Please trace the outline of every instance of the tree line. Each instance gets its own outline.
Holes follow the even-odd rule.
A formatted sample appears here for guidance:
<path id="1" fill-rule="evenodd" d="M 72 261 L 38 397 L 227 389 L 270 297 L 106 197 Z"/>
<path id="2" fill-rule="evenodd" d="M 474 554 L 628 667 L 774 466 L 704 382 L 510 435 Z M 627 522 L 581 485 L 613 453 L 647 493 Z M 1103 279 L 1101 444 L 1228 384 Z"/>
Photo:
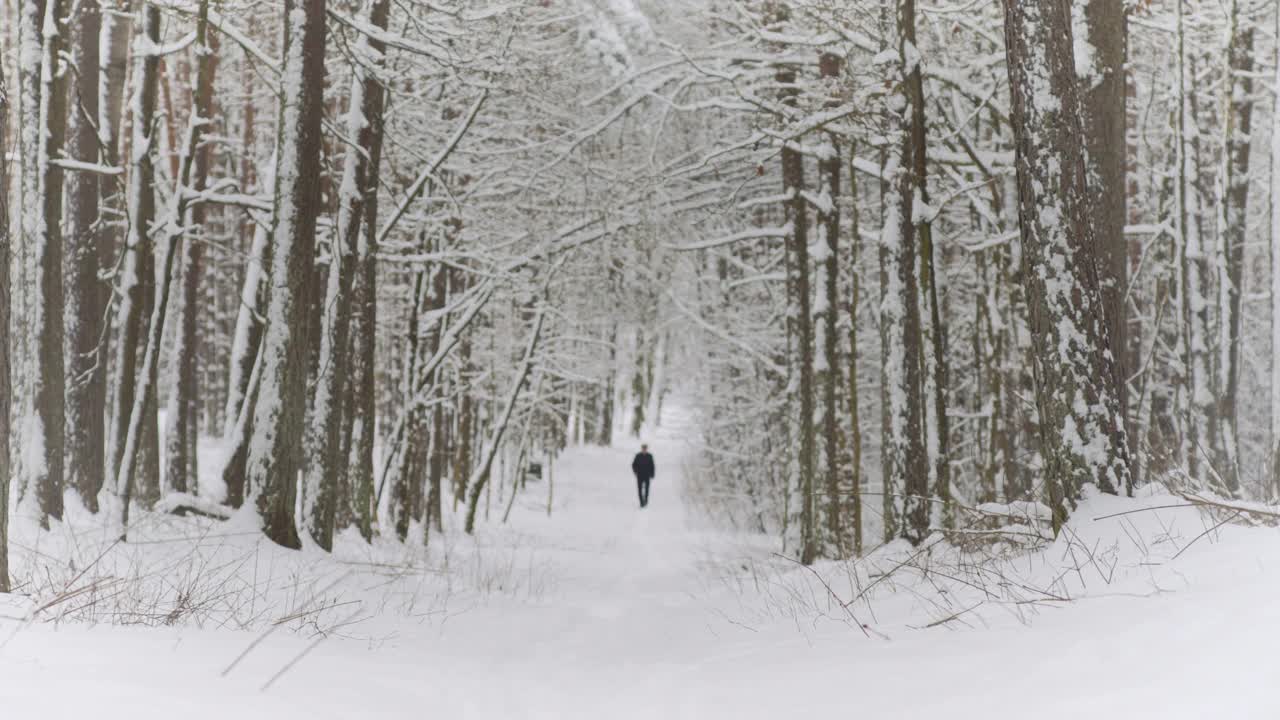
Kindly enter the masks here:
<path id="1" fill-rule="evenodd" d="M 610 442 L 614 427 L 651 404 L 652 353 L 602 353 L 599 348 L 637 345 L 649 312 L 611 313 L 583 285 L 604 270 L 615 277 L 606 294 L 622 300 L 633 293 L 602 243 L 636 222 L 628 211 L 610 215 L 576 179 L 592 161 L 577 119 L 561 112 L 570 100 L 611 79 L 587 71 L 597 60 L 574 31 L 580 19 L 544 4 L 291 0 L 279 5 L 236 0 L 39 0 L 4 4 L 0 198 L 0 317 L 7 340 L 0 347 L 0 489 L 0 509 L 46 528 L 82 511 L 97 515 L 123 539 L 154 513 L 251 514 L 275 544 L 331 550 L 339 534 L 426 542 L 452 517 L 469 533 L 492 512 L 503 520 L 533 464 L 548 464 L 568 442 Z M 0 589 L 11 573 L 0 564 Z"/>
<path id="2" fill-rule="evenodd" d="M 1150 482 L 1260 500 L 1276 497 L 1276 390 L 1274 276 L 1277 236 L 1270 219 L 1276 184 L 1266 170 L 1266 116 L 1274 129 L 1274 6 L 1264 3 L 1053 1 L 925 5 L 906 0 L 843 2 L 709 3 L 704 45 L 638 73 L 674 116 L 710 129 L 686 142 L 666 172 L 683 197 L 706 200 L 678 211 L 687 239 L 672 243 L 672 273 L 687 289 L 673 312 L 700 319 L 700 342 L 710 348 L 698 385 L 708 445 L 694 493 L 736 527 L 778 534 L 799 560 L 846 556 L 900 537 L 914 544 L 997 517 L 1058 532 L 1088 488 L 1124 495 Z"/>
<path id="3" fill-rule="evenodd" d="M 1049 1 L 918 4 L 913 0 L 420 2 L 292 0 L 278 7 L 242 0 L 39 0 L 4 4 L 4 279 L 6 441 L 17 517 L 56 523 L 68 499 L 129 533 L 133 512 L 252 513 L 275 543 L 330 548 L 341 533 L 427 539 L 450 518 L 472 531 L 497 494 L 509 506 L 527 465 L 575 441 L 608 444 L 654 423 L 672 386 L 698 411 L 701 457 L 685 491 L 728 525 L 777 535 L 800 560 L 848 556 L 899 538 L 915 543 L 994 513 L 1059 530 L 1087 489 L 1126 494 L 1152 481 L 1266 500 L 1276 495 L 1280 384 L 1274 167 L 1276 8 L 1253 0 Z"/>

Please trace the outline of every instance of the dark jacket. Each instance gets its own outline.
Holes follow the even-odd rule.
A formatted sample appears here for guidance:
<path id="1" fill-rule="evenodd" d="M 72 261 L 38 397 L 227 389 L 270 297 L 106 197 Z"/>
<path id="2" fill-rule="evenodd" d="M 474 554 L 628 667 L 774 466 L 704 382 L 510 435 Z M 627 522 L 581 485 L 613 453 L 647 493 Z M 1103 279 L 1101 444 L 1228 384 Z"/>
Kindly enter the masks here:
<path id="1" fill-rule="evenodd" d="M 631 466 L 634 473 L 638 479 L 645 480 L 652 479 L 655 475 L 655 467 L 653 457 L 650 453 L 642 451 L 636 455 Z"/>

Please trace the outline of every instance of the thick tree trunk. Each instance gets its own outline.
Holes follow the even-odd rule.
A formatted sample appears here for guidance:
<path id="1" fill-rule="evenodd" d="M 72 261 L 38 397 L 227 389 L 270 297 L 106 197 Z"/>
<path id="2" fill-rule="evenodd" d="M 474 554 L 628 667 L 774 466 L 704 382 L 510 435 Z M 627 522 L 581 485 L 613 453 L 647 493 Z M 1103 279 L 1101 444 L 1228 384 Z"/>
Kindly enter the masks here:
<path id="1" fill-rule="evenodd" d="M 61 232 L 64 172 L 54 161 L 62 155 L 66 126 L 66 85 L 70 77 L 62 58 L 64 40 L 67 36 L 65 0 L 31 0 L 20 5 L 19 111 L 21 139 L 20 152 L 29 161 L 23 162 L 21 235 L 35 262 L 27 322 L 34 331 L 34 364 L 29 381 L 33 407 L 19 430 L 25 460 L 19 469 L 21 498 L 34 497 L 41 526 L 47 528 L 50 518 L 61 519 L 63 510 L 65 414 L 62 237 Z"/>
<path id="2" fill-rule="evenodd" d="M 1125 66 L 1127 59 L 1127 16 L 1124 0 L 1088 0 L 1084 2 L 1085 36 L 1077 45 L 1085 56 L 1075 58 L 1084 112 L 1081 117 L 1086 148 L 1089 211 L 1098 250 L 1098 268 L 1104 312 L 1112 341 L 1113 366 L 1116 377 L 1113 382 L 1119 393 L 1118 402 L 1129 438 L 1134 437 L 1132 419 L 1129 412 L 1128 361 L 1131 356 L 1126 298 L 1128 291 L 1128 244 L 1124 231 L 1126 220 L 1126 163 L 1128 159 L 1126 131 L 1127 76 Z M 1137 469 L 1136 452 L 1131 459 L 1131 482 Z"/>
<path id="3" fill-rule="evenodd" d="M 376 349 L 378 204 L 376 200 L 383 132 L 384 89 L 373 74 L 366 74 L 362 98 L 365 104 L 364 120 L 370 136 L 367 194 L 362 206 L 363 228 L 357 239 L 354 276 L 351 291 L 352 314 L 350 321 L 351 346 L 347 416 L 343 423 L 344 445 L 349 451 L 346 479 L 351 499 L 351 512 L 363 537 L 371 540 L 375 512 L 374 445 L 376 430 L 376 398 L 375 375 Z M 377 27 L 387 27 L 390 0 L 373 0 L 370 10 L 370 23 Z M 381 54 L 384 48 L 380 42 L 370 40 L 370 48 Z"/>
<path id="4" fill-rule="evenodd" d="M 311 536 L 324 550 L 332 550 L 338 497 L 347 496 L 347 458 L 342 451 L 350 446 L 352 430 L 350 414 L 356 403 L 345 403 L 348 417 L 344 417 L 343 393 L 347 380 L 353 305 L 351 301 L 362 227 L 375 221 L 382 138 L 382 88 L 376 76 L 361 66 L 353 77 L 347 125 L 348 135 L 356 138 L 356 146 L 347 149 L 338 200 L 338 226 L 331 251 L 320 338 L 320 376 L 317 381 L 310 426 L 309 461 L 304 493 L 304 518 Z M 390 0 L 374 0 L 369 3 L 368 20 L 373 27 L 386 28 Z M 380 56 L 386 47 L 362 34 L 357 45 L 357 56 Z"/>
<path id="5" fill-rule="evenodd" d="M 246 483 L 268 538 L 285 547 L 300 547 L 293 509 L 302 465 L 307 399 L 306 374 L 297 370 L 307 366 L 309 349 L 307 306 L 314 266 L 319 193 L 322 99 L 325 70 L 326 0 L 285 0 L 285 54 L 279 132 L 279 165 L 275 183 L 275 207 L 272 236 L 274 248 L 261 381 L 246 466 Z"/>
<path id="6" fill-rule="evenodd" d="M 1005 4 L 1005 39 L 1017 152 L 1016 163 L 1021 214 L 1023 265 L 1035 350 L 1036 395 L 1039 412 L 1045 482 L 1049 490 L 1055 533 L 1065 521 L 1082 485 L 1091 482 L 1112 493 L 1127 487 L 1129 461 L 1098 273 L 1096 241 L 1092 234 L 1087 193 L 1069 7 L 1059 0 L 1030 0 Z"/>
<path id="7" fill-rule="evenodd" d="M 105 330 L 104 311 L 109 297 L 100 275 L 102 270 L 100 245 L 109 244 L 100 210 L 101 176 L 88 172 L 71 172 L 66 181 L 66 248 L 64 274 L 66 290 L 65 327 L 65 354 L 67 366 L 66 405 L 66 459 L 67 485 L 75 489 L 90 512 L 98 512 L 98 493 L 104 485 L 104 470 L 106 382 L 104 347 Z M 109 159 L 100 157 L 96 125 L 99 121 L 101 12 L 97 0 L 82 0 L 73 30 L 72 56 L 76 70 L 70 106 L 67 157 L 80 162 L 94 164 Z"/>

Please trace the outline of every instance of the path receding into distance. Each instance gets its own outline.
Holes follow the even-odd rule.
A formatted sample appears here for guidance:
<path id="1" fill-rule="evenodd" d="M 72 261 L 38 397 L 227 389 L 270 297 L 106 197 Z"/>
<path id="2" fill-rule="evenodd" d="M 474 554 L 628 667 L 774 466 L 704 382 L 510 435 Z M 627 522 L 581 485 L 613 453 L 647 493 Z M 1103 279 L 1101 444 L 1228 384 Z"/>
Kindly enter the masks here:
<path id="1" fill-rule="evenodd" d="M 0 624 L 0 709 L 6 717 L 202 720 L 413 718 L 566 718 L 617 719 L 842 717 L 879 718 L 1120 718 L 1280 718 L 1273 674 L 1280 622 L 1275 606 L 1280 543 L 1259 546 L 1256 533 L 1233 549 L 1203 543 L 1204 562 L 1185 560 L 1178 573 L 1206 580 L 1148 593 L 1112 588 L 1066 607 L 1046 607 L 1031 624 L 1002 619 L 998 609 L 983 619 L 923 631 L 918 596 L 901 592 L 877 608 L 870 637 L 850 625 L 763 606 L 751 585 L 774 582 L 771 595 L 785 599 L 790 589 L 776 581 L 787 568 L 764 543 L 711 531 L 684 507 L 679 490 L 689 421 L 673 411 L 649 440 L 658 465 L 648 509 L 640 510 L 629 465 L 636 447 L 570 449 L 554 468 L 554 509 L 548 518 L 546 481 L 530 484 L 504 527 L 494 516 L 475 540 L 450 533 L 450 575 L 489 589 L 448 591 L 438 547 L 420 578 L 423 606 L 404 612 L 404 600 L 375 574 L 362 579 L 360 623 L 321 635 L 279 631 L 266 636 L 226 678 L 220 673 L 262 633 L 216 629 Z M 773 566 L 773 579 L 746 579 L 748 566 Z M 1240 563 L 1218 563 L 1213 553 L 1231 552 Z M 796 606 L 822 606 L 824 597 L 807 597 Z"/>

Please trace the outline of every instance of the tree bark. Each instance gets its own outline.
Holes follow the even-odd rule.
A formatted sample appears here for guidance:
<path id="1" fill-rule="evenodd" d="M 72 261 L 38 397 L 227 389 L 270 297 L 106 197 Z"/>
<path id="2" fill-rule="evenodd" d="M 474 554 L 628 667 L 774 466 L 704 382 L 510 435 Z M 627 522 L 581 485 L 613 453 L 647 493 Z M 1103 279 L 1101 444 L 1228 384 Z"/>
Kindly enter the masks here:
<path id="1" fill-rule="evenodd" d="M 1044 469 L 1055 533 L 1066 520 L 1082 485 L 1092 482 L 1113 493 L 1127 486 L 1129 461 L 1098 273 L 1096 241 L 1089 221 L 1079 97 L 1077 93 L 1069 6 L 1060 0 L 1030 0 L 1005 3 L 1005 32 L 1020 205 L 1023 266 L 1035 351 L 1036 392 Z"/>
<path id="2" fill-rule="evenodd" d="M 1214 457 L 1217 438 L 1211 427 L 1216 425 L 1216 404 L 1210 384 L 1213 379 L 1210 345 L 1210 327 L 1207 266 L 1200 219 L 1199 187 L 1198 134 L 1194 97 L 1194 70 L 1186 43 L 1185 10 L 1183 0 L 1176 2 L 1176 75 L 1178 84 L 1175 140 L 1176 150 L 1179 291 L 1182 326 L 1182 349 L 1185 388 L 1180 398 L 1183 423 L 1183 443 L 1182 454 L 1188 474 L 1195 479 L 1201 479 L 1203 462 Z"/>
<path id="3" fill-rule="evenodd" d="M 322 99 L 325 70 L 326 0 L 286 0 L 284 4 L 285 30 L 285 56 L 279 130 L 279 168 L 275 179 L 273 229 L 274 248 L 261 381 L 246 466 L 246 482 L 268 539 L 286 547 L 300 548 L 293 508 L 301 469 L 307 399 L 306 374 L 298 370 L 307 367 L 309 349 L 307 303 L 314 267 L 319 191 Z"/>
<path id="4" fill-rule="evenodd" d="M 8 163 L 0 160 L 0 593 L 7 593 L 11 590 L 8 566 L 8 542 L 9 492 L 11 476 L 10 457 L 10 421 L 12 405 L 10 374 L 10 352 L 12 333 L 10 322 L 10 302 L 12 294 L 10 279 L 9 192 Z M 9 151 L 9 139 L 7 135 L 9 104 L 4 73 L 0 73 L 0 158 L 6 157 Z"/>
<path id="5" fill-rule="evenodd" d="M 166 485 L 170 491 L 197 493 L 198 461 L 196 450 L 199 427 L 199 381 L 197 361 L 200 300 L 204 240 L 194 235 L 204 230 L 205 203 L 190 204 L 182 198 L 186 189 L 198 193 L 205 189 L 210 166 L 210 148 L 202 141 L 215 115 L 213 92 L 217 61 L 217 43 L 208 26 L 209 0 L 200 0 L 197 12 L 196 37 L 196 70 L 190 122 L 186 145 L 180 163 L 180 181 L 182 188 L 174 202 L 175 212 L 182 213 L 182 234 L 173 241 L 181 250 L 181 258 L 175 266 L 176 274 L 171 283 L 179 288 L 179 312 L 176 337 L 171 349 L 169 391 L 166 409 Z"/>
<path id="6" fill-rule="evenodd" d="M 1240 491 L 1240 447 L 1238 429 L 1238 399 L 1240 380 L 1241 335 L 1245 245 L 1248 227 L 1248 206 L 1253 98 L 1253 27 L 1239 28 L 1239 0 L 1230 0 L 1228 8 L 1227 74 L 1225 96 L 1224 151 L 1219 192 L 1219 246 L 1217 250 L 1219 322 L 1217 411 L 1220 435 L 1215 463 L 1227 494 L 1238 497 Z"/>
<path id="7" fill-rule="evenodd" d="M 98 512 L 98 493 L 104 485 L 105 453 L 106 358 L 103 352 L 106 326 L 104 312 L 109 297 L 100 275 L 102 270 L 100 245 L 109 244 L 99 206 L 102 180 L 95 173 L 71 172 L 66 182 L 66 248 L 64 273 L 66 292 L 64 352 L 67 364 L 66 409 L 66 457 L 67 485 L 75 489 L 89 511 Z M 100 156 L 97 127 L 99 120 L 101 11 L 97 0 L 81 0 L 73 32 L 72 58 L 76 70 L 70 110 L 67 157 L 84 163 L 95 164 L 110 160 Z"/>
<path id="8" fill-rule="evenodd" d="M 19 433 L 26 460 L 20 468 L 22 497 L 35 497 L 40 525 L 47 529 L 50 518 L 61 519 L 63 511 L 65 415 L 62 237 L 61 231 L 64 173 L 53 161 L 63 154 L 66 125 L 66 86 L 70 73 L 62 66 L 63 40 L 70 35 L 65 23 L 65 0 L 31 0 L 20 7 L 19 111 L 22 155 L 31 161 L 23 163 L 21 236 L 35 258 L 28 322 L 33 329 L 35 363 L 30 376 L 32 409 Z"/>
<path id="9" fill-rule="evenodd" d="M 352 317 L 352 289 L 355 282 L 362 226 L 376 224 L 376 207 L 382 140 L 382 87 L 374 74 L 359 66 L 353 78 L 347 126 L 348 135 L 356 138 L 355 147 L 347 149 L 338 201 L 338 227 L 333 244 L 324 303 L 320 344 L 320 367 L 311 420 L 309 461 L 304 497 L 306 520 L 310 535 L 324 550 L 332 550 L 338 497 L 347 496 L 347 458 L 342 451 L 350 446 L 352 431 L 351 410 L 358 406 L 352 402 L 345 403 L 347 411 L 344 418 L 343 390 L 347 381 Z M 386 29 L 389 12 L 389 0 L 372 0 L 368 5 L 368 21 L 372 27 Z M 357 45 L 357 56 L 382 56 L 386 46 L 362 34 Z"/>
<path id="10" fill-rule="evenodd" d="M 862 482 L 862 434 L 858 367 L 860 355 L 860 347 L 858 329 L 858 311 L 861 299 L 861 278 L 859 264 L 861 241 L 860 231 L 859 192 L 856 173 L 851 165 L 857 148 L 851 145 L 849 152 L 851 162 L 848 182 L 850 203 L 849 283 L 850 287 L 847 314 L 849 320 L 848 393 L 848 408 L 850 423 L 851 500 L 849 512 L 852 520 L 852 551 L 854 557 L 861 557 L 863 549 Z"/>
<path id="11" fill-rule="evenodd" d="M 1271 387 L 1270 419 L 1271 473 L 1270 491 L 1273 499 L 1280 498 L 1280 141 L 1280 93 L 1276 93 L 1272 107 L 1270 188 L 1269 186 L 1270 236 L 1271 343 L 1272 354 L 1270 371 Z M 1276 68 L 1274 74 L 1275 87 L 1280 87 L 1280 42 L 1275 51 Z M 1276 28 L 1280 33 L 1280 9 L 1277 9 Z"/>
<path id="12" fill-rule="evenodd" d="M 156 6 L 146 5 L 140 11 L 140 31 L 135 41 L 135 67 L 131 108 L 133 134 L 131 140 L 132 161 L 127 192 L 128 232 L 124 251 L 123 268 L 119 276 L 118 335 L 113 373 L 113 391 L 109 442 L 107 448 L 108 471 L 113 480 L 118 480 L 125 456 L 131 419 L 138 387 L 138 364 L 141 340 L 146 331 L 147 287 L 155 283 L 145 280 L 151 265 L 148 261 L 154 251 L 152 233 L 156 213 L 154 152 L 155 142 L 153 121 L 157 100 L 157 57 L 149 50 L 160 43 L 160 11 Z M 116 493 L 125 494 L 126 487 L 116 484 Z"/>
<path id="13" fill-rule="evenodd" d="M 918 258 L 914 201 L 920 178 L 915 177 L 917 161 L 916 123 L 922 116 L 913 109 L 912 78 L 920 73 L 915 48 L 915 0 L 896 0 L 895 32 L 891 70 L 897 89 L 887 97 L 887 115 L 891 130 L 883 173 L 889 186 L 885 199 L 885 215 L 880 241 L 882 280 L 881 326 L 882 340 L 882 381 L 885 387 L 884 492 L 887 498 L 902 497 L 886 520 L 886 539 L 899 534 L 916 545 L 924 539 L 929 523 L 928 457 L 923 435 L 923 420 L 921 323 L 916 263 Z"/>
<path id="14" fill-rule="evenodd" d="M 1128 291 L 1128 242 L 1124 232 L 1126 221 L 1126 165 L 1128 158 L 1126 131 L 1127 73 L 1127 17 L 1124 0 L 1088 0 L 1084 3 L 1085 37 L 1078 47 L 1083 48 L 1085 57 L 1075 57 L 1083 105 L 1082 123 L 1086 148 L 1087 194 L 1098 256 L 1103 308 L 1112 341 L 1113 369 L 1117 377 L 1112 381 L 1119 393 L 1118 401 L 1129 439 L 1134 437 L 1134 428 L 1129 410 L 1128 361 L 1131 356 L 1126 298 Z M 1135 480 L 1137 466 L 1135 453 L 1131 458 L 1130 481 Z"/>

